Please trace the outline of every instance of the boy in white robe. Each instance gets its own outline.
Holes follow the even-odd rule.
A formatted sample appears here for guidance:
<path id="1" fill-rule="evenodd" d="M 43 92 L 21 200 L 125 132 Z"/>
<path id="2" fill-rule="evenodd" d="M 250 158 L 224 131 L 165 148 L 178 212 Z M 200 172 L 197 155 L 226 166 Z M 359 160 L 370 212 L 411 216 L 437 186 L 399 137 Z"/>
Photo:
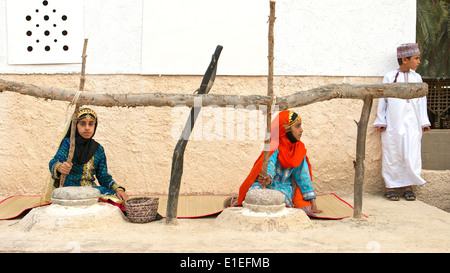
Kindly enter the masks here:
<path id="1" fill-rule="evenodd" d="M 382 175 L 385 182 L 387 190 L 384 196 L 390 200 L 400 200 L 395 190 L 396 188 L 404 188 L 404 197 L 408 200 L 415 200 L 415 196 L 412 190 L 413 185 L 423 186 L 426 182 L 421 176 L 422 163 L 421 158 L 421 145 L 422 131 L 426 131 L 430 130 L 430 124 L 427 112 L 427 101 L 425 97 L 410 99 L 386 98 L 379 98 L 376 121 L 375 119 L 373 126 L 381 133 L 382 143 Z M 383 79 L 383 83 L 407 82 L 422 82 L 421 76 L 415 72 L 420 63 L 420 52 L 417 44 L 401 44 L 397 49 L 397 56 L 400 67 L 396 70 L 387 73 Z"/>

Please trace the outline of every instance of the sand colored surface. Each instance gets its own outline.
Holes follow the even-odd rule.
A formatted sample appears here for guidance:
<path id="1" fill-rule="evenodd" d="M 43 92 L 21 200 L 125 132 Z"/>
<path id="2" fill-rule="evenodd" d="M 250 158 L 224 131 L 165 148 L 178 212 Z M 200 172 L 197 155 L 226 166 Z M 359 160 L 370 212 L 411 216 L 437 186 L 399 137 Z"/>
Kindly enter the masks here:
<path id="1" fill-rule="evenodd" d="M 178 219 L 178 225 L 172 226 L 166 224 L 165 219 L 144 224 L 133 224 L 112 212 L 108 217 L 89 218 L 90 223 L 83 224 L 84 219 L 77 218 L 77 223 L 71 229 L 65 222 L 64 227 L 50 219 L 46 220 L 41 216 L 35 216 L 34 226 L 29 225 L 32 212 L 21 218 L 0 221 L 0 252 L 165 252 L 198 252 L 202 253 L 219 252 L 248 252 L 252 253 L 267 252 L 275 253 L 284 252 L 352 252 L 424 252 L 429 253 L 450 251 L 450 214 L 442 210 L 419 201 L 408 202 L 403 199 L 397 202 L 389 201 L 380 196 L 366 195 L 363 202 L 363 212 L 370 217 L 358 220 L 351 218 L 339 220 L 311 220 L 312 226 L 299 231 L 240 231 L 218 225 L 216 216 L 193 219 Z M 354 198 L 342 196 L 344 200 L 351 204 Z M 97 225 L 91 222 L 101 220 Z"/>

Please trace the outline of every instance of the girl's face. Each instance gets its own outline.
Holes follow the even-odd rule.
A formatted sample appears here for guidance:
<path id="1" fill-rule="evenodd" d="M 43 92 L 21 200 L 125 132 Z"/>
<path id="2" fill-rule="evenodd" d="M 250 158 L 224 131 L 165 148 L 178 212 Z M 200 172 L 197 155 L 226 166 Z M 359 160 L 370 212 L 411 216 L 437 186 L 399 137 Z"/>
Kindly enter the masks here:
<path id="1" fill-rule="evenodd" d="M 92 137 L 94 133 L 95 127 L 95 121 L 91 119 L 85 118 L 83 119 L 81 119 L 77 124 L 77 128 L 78 132 L 83 138 L 88 139 Z"/>
<path id="2" fill-rule="evenodd" d="M 299 141 L 302 135 L 303 131 L 302 126 L 302 122 L 297 122 L 299 123 L 294 124 L 291 128 L 292 135 Z"/>

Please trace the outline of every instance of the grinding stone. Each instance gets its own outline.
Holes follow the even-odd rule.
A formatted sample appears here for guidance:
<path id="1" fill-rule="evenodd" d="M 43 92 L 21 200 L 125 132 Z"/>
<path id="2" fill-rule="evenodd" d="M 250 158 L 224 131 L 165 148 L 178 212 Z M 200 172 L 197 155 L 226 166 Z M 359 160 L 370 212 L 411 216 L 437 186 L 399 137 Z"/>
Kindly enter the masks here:
<path id="1" fill-rule="evenodd" d="M 259 205 L 280 205 L 284 204 L 284 199 L 285 201 L 284 195 L 280 192 L 276 190 L 268 189 L 252 189 L 247 192 L 245 199 L 246 204 Z"/>
<path id="2" fill-rule="evenodd" d="M 52 198 L 52 203 L 67 206 L 78 206 L 83 205 L 81 206 L 91 205 L 97 203 L 98 199 L 101 195 L 100 191 L 97 189 L 92 187 L 84 186 L 76 187 L 78 186 L 69 186 L 55 189 L 52 193 L 51 200 Z"/>

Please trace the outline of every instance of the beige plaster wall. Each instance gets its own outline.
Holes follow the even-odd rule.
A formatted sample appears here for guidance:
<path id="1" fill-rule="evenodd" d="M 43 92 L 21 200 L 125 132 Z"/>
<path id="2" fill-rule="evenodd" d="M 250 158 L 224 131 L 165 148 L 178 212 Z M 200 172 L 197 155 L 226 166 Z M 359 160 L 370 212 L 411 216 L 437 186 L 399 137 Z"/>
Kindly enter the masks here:
<path id="1" fill-rule="evenodd" d="M 186 119 L 186 115 L 167 107 L 110 108 L 92 107 L 99 114 L 99 124 L 95 138 L 105 147 L 109 170 L 117 182 L 126 187 L 130 194 L 164 194 L 168 192 L 173 150 Z M 0 96 L 0 195 L 39 194 L 48 174 L 48 163 L 57 150 L 65 119 L 71 112 L 67 112 L 68 102 L 48 101 L 5 91 Z M 312 167 L 315 186 L 318 193 L 334 192 L 340 194 L 353 194 L 355 148 L 356 144 L 356 127 L 355 120 L 359 120 L 362 101 L 337 99 L 330 101 L 322 102 L 295 109 L 302 116 L 304 132 L 302 139 L 307 148 Z M 221 112 L 225 117 L 226 109 L 220 108 L 215 110 L 203 108 L 201 123 L 197 123 L 192 138 L 189 142 L 185 153 L 184 170 L 180 194 L 235 194 L 262 149 L 262 138 L 255 138 L 247 128 L 244 139 L 236 137 L 225 138 L 226 131 L 221 135 L 213 121 Z M 192 93 L 200 86 L 201 76 L 152 76 L 130 75 L 88 75 L 84 92 L 115 93 L 158 92 L 179 93 Z M 274 79 L 274 93 L 281 96 L 331 83 L 344 83 L 357 84 L 382 82 L 380 77 L 301 77 L 279 76 Z M 380 172 L 381 160 L 381 142 L 375 130 L 371 126 L 368 130 L 366 153 L 366 180 L 364 188 L 367 193 L 380 192 L 384 187 Z M 218 94 L 265 94 L 267 89 L 266 77 L 218 76 L 211 92 Z M 42 74 L 20 75 L 3 74 L 0 78 L 44 86 L 78 90 L 79 75 L 73 74 L 46 75 Z M 255 121 L 251 119 L 252 111 L 231 110 L 245 119 L 246 126 Z M 370 121 L 373 122 L 377 105 L 375 100 Z M 213 134 L 203 133 L 212 127 Z"/>

